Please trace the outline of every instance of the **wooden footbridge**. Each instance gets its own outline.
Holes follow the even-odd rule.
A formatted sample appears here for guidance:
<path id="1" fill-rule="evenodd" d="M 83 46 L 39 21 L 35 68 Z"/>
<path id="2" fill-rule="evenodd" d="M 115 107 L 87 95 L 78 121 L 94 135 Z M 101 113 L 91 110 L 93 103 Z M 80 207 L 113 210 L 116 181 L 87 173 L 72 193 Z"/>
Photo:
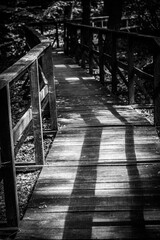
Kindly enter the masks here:
<path id="1" fill-rule="evenodd" d="M 53 61 L 53 69 L 55 81 L 58 130 L 39 177 L 25 215 L 19 226 L 19 230 L 16 237 L 17 240 L 64 239 L 145 239 L 160 239 L 160 150 L 157 132 L 159 124 L 159 97 L 157 90 L 159 75 L 159 53 L 154 51 L 154 76 L 144 72 L 134 66 L 133 55 L 133 40 L 139 44 L 139 39 L 149 45 L 152 44 L 151 51 L 158 50 L 157 39 L 149 36 L 110 31 L 99 28 L 86 27 L 79 25 L 68 23 L 66 34 L 65 54 L 60 49 L 52 50 Z M 153 125 L 133 107 L 134 99 L 134 84 L 139 82 L 139 77 L 154 83 L 154 91 L 155 121 Z M 126 37 L 129 42 L 128 63 L 121 62 L 117 59 L 116 44 L 116 39 Z M 114 95 L 118 90 L 117 77 L 118 73 L 126 83 L 129 90 L 129 105 L 124 103 Z M 84 33 L 85 27 L 92 37 L 98 39 L 98 49 L 95 42 L 88 46 L 82 41 L 82 49 L 79 43 L 80 32 Z M 104 52 L 105 42 L 105 33 L 113 41 L 111 55 Z M 52 67 L 42 59 L 42 65 L 46 78 L 51 79 Z M 38 46 L 44 52 L 37 56 L 44 58 L 46 49 L 52 49 L 44 42 Z M 50 108 L 54 106 L 54 120 L 56 114 L 53 95 L 49 96 Z M 31 79 L 36 76 L 36 70 L 39 66 L 34 64 L 32 70 Z M 96 63 L 98 67 L 98 77 L 93 74 Z M 40 142 L 40 138 L 35 144 L 35 149 L 41 151 L 41 147 L 37 147 Z M 124 73 L 121 68 L 128 72 L 128 79 L 124 80 Z M 49 91 L 53 92 L 54 88 L 49 79 Z M 33 123 L 38 122 L 35 110 L 33 117 Z M 52 118 L 52 123 L 55 130 L 57 126 Z M 51 59 L 48 50 L 47 50 L 48 58 Z M 37 129 L 34 124 L 36 138 Z M 146 93 L 141 83 L 144 95 Z M 107 72 L 106 65 L 111 72 Z M 46 68 L 50 72 L 47 76 Z M 75 59 L 71 57 L 74 53 Z M 37 47 L 32 51 L 36 52 Z M 112 92 L 109 90 L 112 85 Z M 39 72 L 43 69 L 39 67 Z M 43 156 L 42 152 L 38 156 Z M 80 64 L 87 69 L 82 68 Z"/>

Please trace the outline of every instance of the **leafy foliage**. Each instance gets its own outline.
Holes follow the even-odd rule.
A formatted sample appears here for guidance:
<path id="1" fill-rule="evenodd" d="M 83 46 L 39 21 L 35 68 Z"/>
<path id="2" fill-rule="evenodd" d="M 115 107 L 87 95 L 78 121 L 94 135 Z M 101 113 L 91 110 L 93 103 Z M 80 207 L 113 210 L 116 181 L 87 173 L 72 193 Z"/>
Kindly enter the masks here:
<path id="1" fill-rule="evenodd" d="M 4 71 L 7 68 L 11 65 L 26 53 L 26 45 L 25 38 L 21 25 L 17 24 L 9 24 L 5 25 L 0 25 L 0 68 L 0 72 Z"/>
<path id="2" fill-rule="evenodd" d="M 140 31 L 144 33 L 144 34 L 159 35 L 160 25 L 160 2 L 157 0 L 125 0 L 124 3 L 124 15 L 131 16 L 136 16 L 136 22 L 140 27 Z"/>

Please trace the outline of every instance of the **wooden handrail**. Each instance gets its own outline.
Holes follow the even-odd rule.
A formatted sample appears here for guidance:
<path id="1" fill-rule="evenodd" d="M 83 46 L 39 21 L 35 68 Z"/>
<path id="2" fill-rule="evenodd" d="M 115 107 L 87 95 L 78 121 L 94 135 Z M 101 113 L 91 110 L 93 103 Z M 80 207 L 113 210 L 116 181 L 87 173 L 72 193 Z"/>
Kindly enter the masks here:
<path id="1" fill-rule="evenodd" d="M 1 89 L 13 81 L 17 80 L 19 78 L 23 75 L 25 71 L 27 71 L 29 67 L 33 64 L 36 59 L 40 58 L 44 51 L 50 46 L 50 42 L 48 41 L 49 42 L 40 43 L 40 44 L 36 46 L 23 57 L 10 67 L 4 71 L 4 72 L 0 74 L 0 89 Z"/>

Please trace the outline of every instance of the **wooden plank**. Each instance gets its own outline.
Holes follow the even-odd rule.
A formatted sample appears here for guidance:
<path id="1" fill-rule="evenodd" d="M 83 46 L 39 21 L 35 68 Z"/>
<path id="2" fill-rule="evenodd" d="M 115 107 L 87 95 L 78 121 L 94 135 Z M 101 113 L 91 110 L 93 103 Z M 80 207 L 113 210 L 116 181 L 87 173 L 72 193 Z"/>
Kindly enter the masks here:
<path id="1" fill-rule="evenodd" d="M 65 190 L 69 189 L 73 189 L 73 184 L 74 186 L 74 188 L 78 188 L 80 191 L 85 189 L 90 190 L 100 191 L 101 190 L 102 192 L 106 191 L 108 195 L 108 196 L 116 194 L 119 194 L 120 197 L 122 193 L 124 195 L 122 196 L 128 195 L 132 192 L 134 192 L 135 195 L 139 193 L 140 194 L 146 195 L 147 194 L 159 194 L 159 186 L 155 181 L 153 186 L 153 184 L 148 182 L 143 184 L 140 183 L 142 182 L 136 182 L 131 184 L 130 182 L 113 183 L 101 182 L 96 182 L 96 190 L 95 190 L 94 181 L 84 181 L 84 184 L 82 181 L 80 184 L 76 183 L 78 184 L 74 184 L 73 180 L 71 183 L 67 183 L 51 181 L 48 180 L 43 182 L 42 181 L 38 183 L 35 190 L 38 191 L 50 191 L 59 189 L 59 190 L 63 189 Z"/>
<path id="2" fill-rule="evenodd" d="M 106 211 L 104 214 L 102 212 L 96 213 L 94 217 L 92 216 L 92 212 L 84 213 L 85 214 L 79 213 L 70 213 L 68 217 L 68 221 L 70 222 L 70 226 L 75 227 L 78 229 L 86 229 L 88 228 L 87 224 L 87 220 L 92 217 L 93 219 L 93 226 L 100 225 L 98 226 L 108 225 L 110 222 L 110 226 L 116 224 L 119 220 L 120 224 L 124 224 L 126 223 L 127 225 L 131 224 L 130 216 L 130 212 L 128 211 L 124 211 L 114 212 L 116 213 L 111 212 L 111 213 Z M 36 214 L 30 212 L 30 216 L 28 213 L 25 217 L 24 220 L 26 222 L 27 228 L 25 229 L 32 229 L 34 223 L 38 228 L 38 220 L 40 224 L 44 224 L 44 228 L 47 228 L 52 225 L 53 228 L 63 228 L 65 223 L 65 217 L 68 215 L 65 213 L 55 213 L 54 215 L 51 213 L 43 213 L 42 215 L 37 212 Z M 146 225 L 148 225 L 149 221 L 158 221 L 158 219 L 155 215 L 155 211 L 151 211 L 144 211 L 144 217 Z M 157 215 L 158 216 L 160 215 L 159 210 Z M 52 223 L 55 222 L 54 224 Z"/>
<path id="3" fill-rule="evenodd" d="M 81 172 L 85 174 L 79 175 L 79 179 L 82 179 L 88 181 L 94 181 L 95 183 L 94 175 L 93 177 L 95 170 L 96 172 L 96 182 L 117 182 L 122 182 L 129 181 L 131 182 L 136 180 L 139 181 L 139 177 L 137 180 L 137 175 L 134 176 L 133 174 L 137 168 L 137 170 L 142 181 L 146 180 L 147 181 L 151 179 L 156 180 L 154 179 L 159 179 L 160 175 L 160 167 L 159 163 L 149 164 L 146 163 L 145 165 L 122 166 L 90 166 L 83 166 L 82 169 L 79 169 L 80 173 Z M 78 168 L 74 166 L 70 167 L 66 167 L 62 165 L 62 166 L 57 168 L 52 166 L 43 168 L 42 173 L 39 178 L 40 182 L 42 180 L 48 179 L 58 181 L 66 182 L 66 184 L 68 183 L 69 179 L 74 180 L 76 176 Z M 128 174 L 128 172 L 133 175 L 130 177 Z"/>
<path id="4" fill-rule="evenodd" d="M 158 225 L 154 226 L 145 226 L 145 228 L 144 230 L 142 225 L 141 230 L 140 232 L 137 228 L 137 226 L 132 226 L 132 225 L 130 226 L 118 226 L 100 227 L 93 227 L 92 235 L 92 239 L 132 239 L 137 239 L 135 240 L 142 239 L 147 239 L 148 236 L 150 236 L 150 239 L 155 239 L 159 238 L 160 234 Z"/>
<path id="5" fill-rule="evenodd" d="M 137 239 L 135 240 L 142 239 L 146 239 L 146 235 L 142 232 L 138 232 L 135 227 L 129 226 L 123 227 L 117 227 L 113 226 L 111 227 L 93 227 L 92 233 L 92 237 L 91 234 L 89 230 L 87 229 L 68 229 L 67 234 L 67 236 L 65 236 L 65 239 L 78 239 L 78 237 L 81 239 L 86 239 L 86 237 L 90 238 L 91 239 L 118 239 L 119 236 L 119 239 Z M 24 231 L 25 235 L 20 234 L 18 238 L 16 239 L 20 239 L 29 240 L 29 236 L 33 236 L 31 237 L 35 239 L 37 238 L 37 236 L 42 239 L 47 240 L 55 239 L 55 240 L 59 239 L 63 239 L 63 229 L 55 228 L 56 229 L 48 228 L 47 228 L 45 232 L 40 228 L 35 228 L 37 229 L 25 230 L 24 228 Z M 151 236 L 150 240 L 159 238 L 160 233 L 159 232 L 159 227 L 158 225 L 156 226 L 147 226 L 146 228 L 146 232 L 147 230 L 149 236 Z M 45 235 L 46 231 L 49 234 Z M 156 235 L 155 237 L 155 233 L 156 231 Z"/>

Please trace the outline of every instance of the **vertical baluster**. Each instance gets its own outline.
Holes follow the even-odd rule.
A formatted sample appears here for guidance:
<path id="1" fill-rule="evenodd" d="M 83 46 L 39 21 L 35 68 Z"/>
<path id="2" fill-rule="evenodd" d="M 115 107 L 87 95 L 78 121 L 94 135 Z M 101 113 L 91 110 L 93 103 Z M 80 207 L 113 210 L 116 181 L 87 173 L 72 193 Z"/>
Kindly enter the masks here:
<path id="1" fill-rule="evenodd" d="M 65 19 L 63 23 L 64 29 L 63 39 L 64 45 L 64 54 L 68 55 L 67 54 L 67 25 Z"/>
<path id="2" fill-rule="evenodd" d="M 64 40 L 65 40 L 64 46 L 65 48 L 65 54 L 68 55 L 69 55 L 69 24 L 65 23 L 65 29 L 66 35 Z"/>
<path id="3" fill-rule="evenodd" d="M 70 38 L 71 43 L 71 47 L 70 52 L 71 56 L 75 56 L 77 44 L 77 30 L 75 26 L 72 26 L 71 29 L 71 40 Z"/>
<path id="4" fill-rule="evenodd" d="M 66 24 L 68 25 L 67 30 L 67 49 L 68 55 L 70 55 L 71 47 L 71 28 L 70 24 Z"/>
<path id="5" fill-rule="evenodd" d="M 134 43 L 133 39 L 129 37 L 128 42 L 128 92 L 129 100 L 129 104 L 134 104 L 135 100 L 135 85 L 134 68 L 134 54 L 133 56 L 134 50 Z"/>
<path id="6" fill-rule="evenodd" d="M 86 45 L 86 41 L 88 41 L 87 36 L 87 32 L 85 28 L 83 27 L 81 27 L 81 42 L 82 46 L 81 44 L 81 49 L 82 53 L 81 51 L 82 56 L 81 63 L 81 67 L 85 69 L 86 65 L 85 67 L 86 64 L 85 63 L 86 58 L 85 60 L 86 57 L 85 56 L 86 53 L 84 44 L 85 45 Z"/>
<path id="7" fill-rule="evenodd" d="M 31 97 L 32 113 L 33 129 L 34 137 L 35 155 L 35 161 L 37 165 L 43 165 L 44 163 L 44 154 L 43 139 L 42 122 L 41 105 L 39 91 L 40 93 L 39 81 L 38 62 L 38 60 L 36 60 L 32 65 L 30 69 L 31 88 Z"/>
<path id="8" fill-rule="evenodd" d="M 14 147 L 13 143 L 12 124 L 11 114 L 10 99 L 9 87 L 7 84 L 7 86 L 0 90 L 0 122 L 0 147 L 1 149 L 0 154 L 3 178 L 4 186 L 5 201 L 6 207 L 6 214 L 7 222 L 8 226 L 13 227 L 18 227 L 19 223 L 19 216 L 18 201 L 17 197 L 16 180 L 15 166 L 14 159 Z"/>

